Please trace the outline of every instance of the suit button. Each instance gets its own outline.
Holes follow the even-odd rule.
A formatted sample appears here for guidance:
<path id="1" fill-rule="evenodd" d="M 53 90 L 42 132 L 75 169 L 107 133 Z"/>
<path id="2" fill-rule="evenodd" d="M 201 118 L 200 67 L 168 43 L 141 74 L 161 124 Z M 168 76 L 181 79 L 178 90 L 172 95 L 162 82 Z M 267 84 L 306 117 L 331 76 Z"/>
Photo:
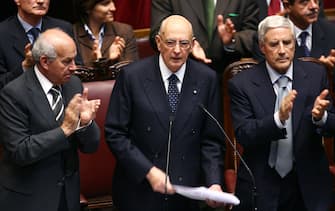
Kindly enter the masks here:
<path id="1" fill-rule="evenodd" d="M 151 127 L 149 125 L 146 130 L 148 131 L 146 132 L 151 132 Z"/>
<path id="2" fill-rule="evenodd" d="M 159 154 L 157 153 L 153 156 L 157 159 L 159 158 Z"/>
<path id="3" fill-rule="evenodd" d="M 178 181 L 181 182 L 183 181 L 183 177 L 178 177 Z"/>
<path id="4" fill-rule="evenodd" d="M 196 130 L 194 129 L 192 129 L 192 135 L 196 134 Z"/>
<path id="5" fill-rule="evenodd" d="M 185 156 L 183 155 L 181 158 L 181 160 L 185 161 L 183 160 L 185 160 Z"/>

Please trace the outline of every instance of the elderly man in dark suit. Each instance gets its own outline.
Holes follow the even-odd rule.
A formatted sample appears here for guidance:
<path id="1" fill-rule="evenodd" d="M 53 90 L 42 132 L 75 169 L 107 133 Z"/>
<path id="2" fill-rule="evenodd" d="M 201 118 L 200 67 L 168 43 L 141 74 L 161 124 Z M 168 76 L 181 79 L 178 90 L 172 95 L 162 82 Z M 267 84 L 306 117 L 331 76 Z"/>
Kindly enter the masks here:
<path id="1" fill-rule="evenodd" d="M 253 0 L 192 0 L 152 0 L 151 15 L 151 28 L 153 29 L 151 33 L 152 41 L 158 30 L 160 22 L 163 18 L 169 15 L 176 14 L 182 15 L 192 23 L 195 39 L 196 37 L 195 45 L 191 54 L 196 58 L 208 64 L 218 72 L 223 72 L 224 68 L 235 60 L 238 60 L 242 57 L 249 57 L 252 55 L 253 37 L 256 33 L 258 21 L 258 8 L 256 2 Z"/>
<path id="2" fill-rule="evenodd" d="M 321 132 L 334 132 L 335 122 L 335 116 L 333 112 L 327 110 L 328 106 L 332 108 L 329 100 L 327 100 L 328 90 L 327 76 L 325 68 L 319 64 L 294 60 L 295 40 L 293 24 L 287 18 L 280 16 L 269 16 L 260 23 L 258 32 L 260 47 L 265 56 L 266 61 L 261 63 L 250 69 L 236 75 L 229 83 L 233 123 L 237 141 L 244 147 L 243 156 L 254 175 L 257 189 L 256 205 L 259 211 L 323 211 L 328 210 L 332 200 L 331 187 L 331 179 L 328 167 L 328 161 L 322 143 Z M 239 166 L 236 193 L 242 203 L 234 210 L 252 210 L 251 191 L 253 185 L 245 166 Z"/>
<path id="3" fill-rule="evenodd" d="M 4 148 L 3 157 L 0 166 L 0 206 L 2 210 L 21 211 L 80 211 L 79 196 L 79 172 L 78 149 L 87 153 L 93 152 L 97 149 L 99 141 L 99 129 L 93 120 L 101 100 L 87 100 L 88 90 L 83 91 L 80 80 L 72 75 L 75 69 L 74 59 L 76 54 L 75 42 L 66 33 L 58 29 L 49 29 L 40 35 L 34 45 L 32 52 L 36 65 L 8 84 L 1 90 L 0 99 L 0 137 Z"/>
<path id="4" fill-rule="evenodd" d="M 111 97 L 110 105 L 105 124 L 106 140 L 111 150 L 117 158 L 117 165 L 113 182 L 113 197 L 115 204 L 120 211 L 147 210 L 199 210 L 197 201 L 185 198 L 179 195 L 168 195 L 175 193 L 172 184 L 192 186 L 204 185 L 213 190 L 221 191 L 223 167 L 223 144 L 222 135 L 214 123 L 207 117 L 198 104 L 203 104 L 216 118 L 220 117 L 219 89 L 215 72 L 203 64 L 187 58 L 194 46 L 194 41 L 191 23 L 181 16 L 175 15 L 163 20 L 159 33 L 156 37 L 156 41 L 160 54 L 129 65 L 120 73 Z M 208 201 L 209 205 L 215 207 L 220 205 L 213 201 Z"/>
<path id="5" fill-rule="evenodd" d="M 50 0 L 45 0 L 41 1 L 37 0 L 14 0 L 17 6 L 18 11 L 17 15 L 12 16 L 0 23 L 0 89 L 6 84 L 20 75 L 24 70 L 28 69 L 34 64 L 31 55 L 31 45 L 39 34 L 47 29 L 58 27 L 65 31 L 73 38 L 72 25 L 65 21 L 46 16 L 47 11 L 48 12 Z M 76 63 L 80 63 L 81 59 L 76 57 Z"/>

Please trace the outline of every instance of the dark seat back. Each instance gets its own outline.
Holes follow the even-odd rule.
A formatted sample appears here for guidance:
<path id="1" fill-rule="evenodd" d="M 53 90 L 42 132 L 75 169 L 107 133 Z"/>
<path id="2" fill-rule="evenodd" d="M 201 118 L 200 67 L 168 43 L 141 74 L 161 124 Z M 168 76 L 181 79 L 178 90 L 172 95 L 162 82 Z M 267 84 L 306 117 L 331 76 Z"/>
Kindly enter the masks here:
<path id="1" fill-rule="evenodd" d="M 96 117 L 96 121 L 99 126 L 101 134 L 101 137 L 99 146 L 98 151 L 92 154 L 86 154 L 80 153 L 80 173 L 81 183 L 80 181 L 81 192 L 86 198 L 91 197 L 96 197 L 110 194 L 111 196 L 112 179 L 114 172 L 116 161 L 113 155 L 109 149 L 105 141 L 104 129 L 104 125 L 109 102 L 110 97 L 112 90 L 114 86 L 115 80 L 108 80 L 104 81 L 100 81 L 86 82 L 83 85 L 88 88 L 89 99 L 101 99 L 101 104 Z"/>

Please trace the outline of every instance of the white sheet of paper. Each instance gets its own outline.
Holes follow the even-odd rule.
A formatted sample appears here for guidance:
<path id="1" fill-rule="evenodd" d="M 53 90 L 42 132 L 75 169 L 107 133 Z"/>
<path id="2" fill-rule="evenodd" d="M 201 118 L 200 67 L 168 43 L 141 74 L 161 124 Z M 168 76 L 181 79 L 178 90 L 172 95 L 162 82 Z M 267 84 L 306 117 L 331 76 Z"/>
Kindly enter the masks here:
<path id="1" fill-rule="evenodd" d="M 220 192 L 211 190 L 205 187 L 190 187 L 177 185 L 173 185 L 177 193 L 186 197 L 197 200 L 207 200 L 207 199 L 219 202 L 228 204 L 237 205 L 241 202 L 240 201 L 235 195 L 225 192 Z"/>

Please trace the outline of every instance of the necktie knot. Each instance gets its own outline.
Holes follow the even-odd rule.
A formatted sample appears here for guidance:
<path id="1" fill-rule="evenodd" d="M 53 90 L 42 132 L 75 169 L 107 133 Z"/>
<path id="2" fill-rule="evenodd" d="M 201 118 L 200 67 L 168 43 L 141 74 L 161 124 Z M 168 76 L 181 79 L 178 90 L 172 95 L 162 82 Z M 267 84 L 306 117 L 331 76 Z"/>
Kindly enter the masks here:
<path id="1" fill-rule="evenodd" d="M 34 27 L 33 27 L 27 32 L 33 36 L 33 42 L 35 42 L 38 37 L 40 33 L 40 30 L 38 28 Z"/>
<path id="2" fill-rule="evenodd" d="M 169 81 L 169 83 L 177 83 L 179 79 L 178 78 L 175 74 L 171 74 L 168 79 Z"/>
<path id="3" fill-rule="evenodd" d="M 289 80 L 289 78 L 287 76 L 283 75 L 284 76 L 280 76 L 277 81 L 278 87 L 281 88 L 286 88 L 288 84 Z"/>
<path id="4" fill-rule="evenodd" d="M 301 39 L 301 43 L 300 46 L 306 46 L 306 42 L 307 36 L 310 34 L 306 31 L 304 31 L 300 33 L 299 38 Z"/>

